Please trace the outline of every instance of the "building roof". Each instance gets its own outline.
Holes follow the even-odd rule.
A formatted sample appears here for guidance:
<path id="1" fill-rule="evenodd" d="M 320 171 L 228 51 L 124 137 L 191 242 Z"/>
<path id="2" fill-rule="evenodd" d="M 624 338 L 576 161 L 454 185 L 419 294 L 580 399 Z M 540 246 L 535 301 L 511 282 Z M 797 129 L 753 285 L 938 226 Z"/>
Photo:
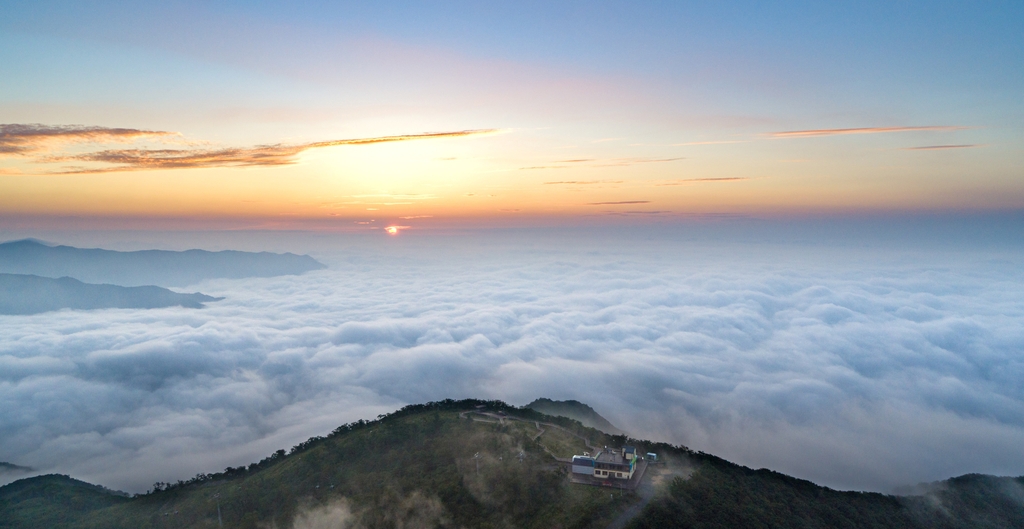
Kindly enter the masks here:
<path id="1" fill-rule="evenodd" d="M 628 466 L 629 462 L 618 452 L 608 451 L 603 451 L 598 453 L 595 459 L 597 463 L 601 463 L 617 465 Z"/>

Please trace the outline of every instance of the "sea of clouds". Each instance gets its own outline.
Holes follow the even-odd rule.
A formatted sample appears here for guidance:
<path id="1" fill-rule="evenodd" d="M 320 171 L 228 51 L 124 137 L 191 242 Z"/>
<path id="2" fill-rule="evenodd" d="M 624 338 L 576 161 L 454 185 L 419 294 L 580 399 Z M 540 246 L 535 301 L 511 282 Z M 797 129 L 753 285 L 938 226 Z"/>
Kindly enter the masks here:
<path id="1" fill-rule="evenodd" d="M 1024 475 L 1024 250 L 1017 244 L 986 246 L 875 244 L 796 239 L 775 243 L 674 237 L 668 229 L 656 235 L 516 233 L 310 238 L 306 250 L 331 268 L 298 276 L 208 281 L 184 289 L 227 298 L 201 309 L 63 311 L 27 316 L 0 316 L 0 460 L 130 491 L 145 491 L 154 481 L 172 481 L 251 462 L 349 421 L 377 416 L 407 404 L 447 398 L 498 398 L 519 406 L 539 397 L 583 400 L 633 436 L 684 444 L 755 468 L 766 467 L 837 488 L 880 490 L 972 472 Z"/>

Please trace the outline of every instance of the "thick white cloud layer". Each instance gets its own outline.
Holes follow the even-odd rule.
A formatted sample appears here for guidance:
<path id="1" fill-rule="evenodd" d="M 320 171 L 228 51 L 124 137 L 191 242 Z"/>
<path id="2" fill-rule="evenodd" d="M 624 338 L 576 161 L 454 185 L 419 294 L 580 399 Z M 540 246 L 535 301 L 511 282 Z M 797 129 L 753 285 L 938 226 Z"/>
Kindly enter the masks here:
<path id="1" fill-rule="evenodd" d="M 540 396 L 583 400 L 633 435 L 679 443 L 755 467 L 767 467 L 840 488 L 879 489 L 970 472 L 1024 475 L 1024 254 L 1014 249 L 951 252 L 780 245 L 689 244 L 613 239 L 561 243 L 557 238 L 511 238 L 501 244 L 479 238 L 412 240 L 337 245 L 313 251 L 332 268 L 295 277 L 210 281 L 188 288 L 227 298 L 204 309 L 111 310 L 0 316 L 0 459 L 133 491 L 145 490 L 154 481 L 170 481 L 253 461 L 348 421 L 373 417 L 406 404 L 450 397 L 498 398 L 520 405 Z"/>

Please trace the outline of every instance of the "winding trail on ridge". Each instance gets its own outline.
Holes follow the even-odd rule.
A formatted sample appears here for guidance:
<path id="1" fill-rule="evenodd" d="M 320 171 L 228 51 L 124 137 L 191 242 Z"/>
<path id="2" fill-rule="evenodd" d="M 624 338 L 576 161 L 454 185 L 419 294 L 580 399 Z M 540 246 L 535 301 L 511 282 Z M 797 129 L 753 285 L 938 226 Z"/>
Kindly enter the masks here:
<path id="1" fill-rule="evenodd" d="M 533 440 L 537 439 L 547 431 L 541 428 L 541 425 L 550 428 L 556 428 L 583 441 L 586 447 L 593 451 L 598 449 L 591 444 L 589 439 L 558 425 L 550 423 L 542 423 L 538 421 L 531 421 L 507 415 L 500 415 L 489 412 L 475 411 L 465 411 L 459 413 L 460 418 L 465 418 L 470 414 L 474 414 L 496 419 L 498 424 L 504 424 L 504 420 L 511 420 L 525 422 L 533 422 L 540 432 L 534 436 Z M 559 458 L 548 452 L 557 460 L 564 463 L 571 462 L 571 458 Z M 493 423 L 496 422 L 469 417 L 473 420 L 480 422 Z M 548 448 L 542 446 L 546 452 Z"/>

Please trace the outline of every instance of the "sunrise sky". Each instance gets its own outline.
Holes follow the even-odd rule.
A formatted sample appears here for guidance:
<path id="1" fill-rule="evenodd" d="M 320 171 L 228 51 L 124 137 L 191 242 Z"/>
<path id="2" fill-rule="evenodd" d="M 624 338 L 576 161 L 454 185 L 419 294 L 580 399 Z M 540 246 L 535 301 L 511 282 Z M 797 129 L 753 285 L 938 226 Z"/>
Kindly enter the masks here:
<path id="1" fill-rule="evenodd" d="M 1024 2 L 276 2 L 4 0 L 0 9 L 0 243 L 32 237 L 7 248 L 45 248 L 45 244 L 116 250 L 235 250 L 307 254 L 326 268 L 278 277 L 210 277 L 190 285 L 154 283 L 218 298 L 205 308 L 113 309 L 0 314 L 0 461 L 131 491 L 253 461 L 344 424 L 431 400 L 474 397 L 525 404 L 539 397 L 585 401 L 630 435 L 689 446 L 755 468 L 768 468 L 837 488 L 878 491 L 975 472 L 1020 476 L 1024 466 Z M 48 275 L 50 269 L 17 270 L 19 254 L 12 249 L 0 273 Z M 82 281 L 124 283 L 125 277 L 92 278 L 61 271 Z"/>
<path id="2" fill-rule="evenodd" d="M 1024 207 L 1024 49 L 1020 2 L 952 3 L 697 3 L 520 3 L 482 7 L 476 2 L 371 7 L 364 3 L 118 2 L 6 2 L 0 31 L 0 214 L 8 226 L 187 226 L 358 230 L 397 225 L 421 228 L 442 225 L 530 225 L 551 222 L 628 222 L 722 214 L 755 216 L 1016 210 Z"/>

